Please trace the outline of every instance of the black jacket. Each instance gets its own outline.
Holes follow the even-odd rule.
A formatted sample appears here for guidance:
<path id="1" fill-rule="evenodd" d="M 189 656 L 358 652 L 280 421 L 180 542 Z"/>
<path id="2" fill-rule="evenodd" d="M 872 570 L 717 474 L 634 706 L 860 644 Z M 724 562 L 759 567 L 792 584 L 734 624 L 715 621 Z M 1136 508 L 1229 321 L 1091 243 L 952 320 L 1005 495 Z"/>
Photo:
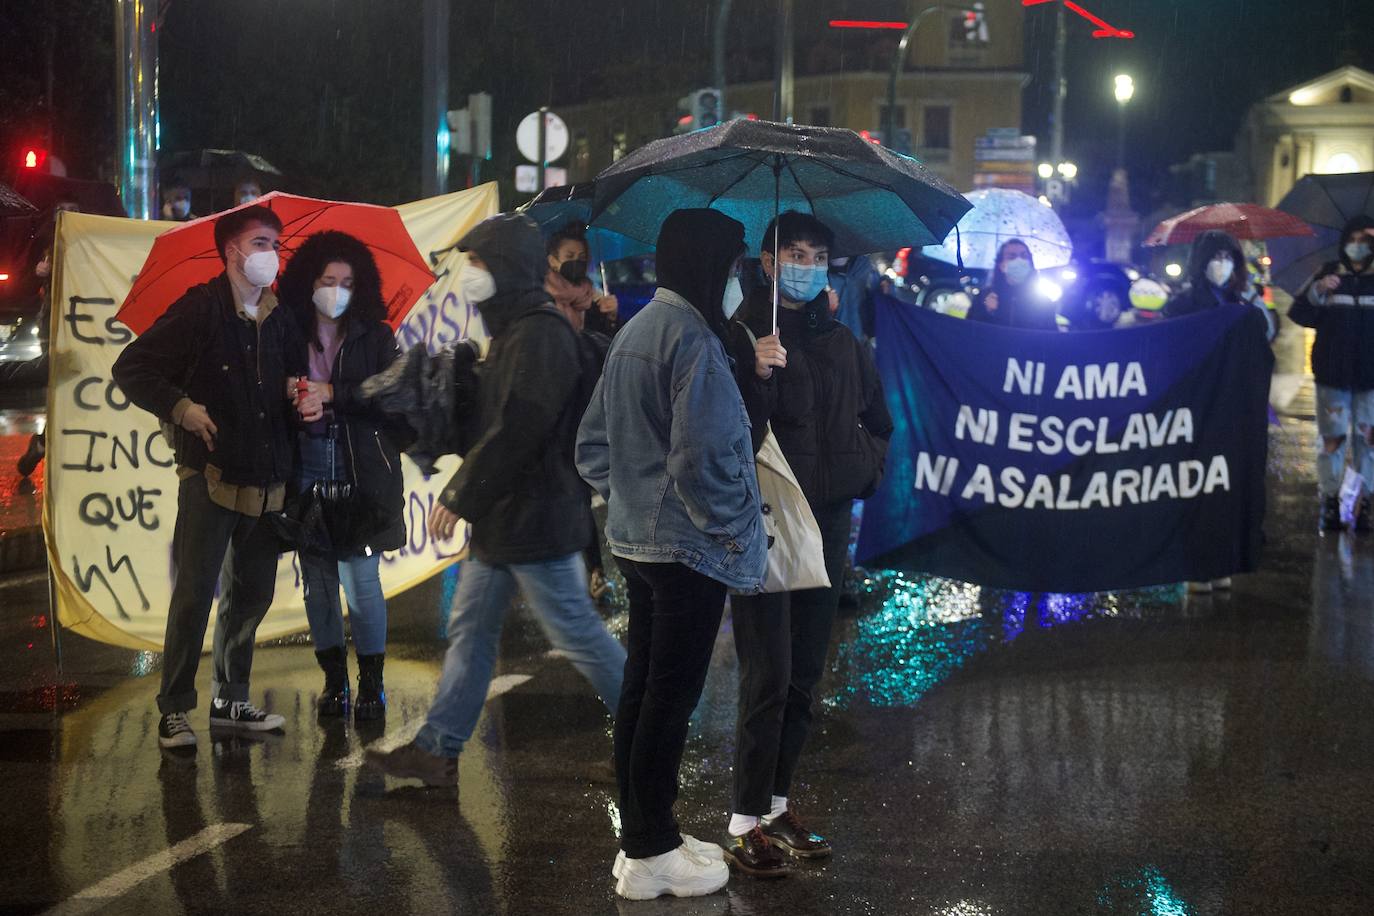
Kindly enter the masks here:
<path id="1" fill-rule="evenodd" d="M 981 290 L 966 315 L 967 320 L 1031 330 L 1058 331 L 1056 306 L 1035 291 L 1033 277 L 1016 286 L 1003 282 L 998 278 Z M 998 308 L 990 311 L 987 307 L 987 296 L 992 293 L 998 294 Z"/>
<path id="2" fill-rule="evenodd" d="M 746 323 L 757 339 L 771 333 L 772 313 L 771 288 L 758 286 L 740 309 L 728 328 L 728 347 L 752 426 L 756 452 L 761 445 L 769 424 L 810 505 L 815 509 L 873 494 L 881 478 L 888 443 L 893 427 L 870 350 L 845 326 L 829 317 L 825 293 L 801 310 L 778 309 L 780 339 L 787 352 L 787 367 L 775 370 L 770 380 L 759 379 L 755 371 L 754 345 L 740 322 Z"/>
<path id="3" fill-rule="evenodd" d="M 1315 381 L 1321 385 L 1347 390 L 1363 391 L 1374 390 L 1374 261 L 1361 266 L 1351 263 L 1342 249 L 1339 260 L 1324 265 L 1301 289 L 1288 313 L 1293 322 L 1317 330 L 1311 356 Z M 1347 224 L 1341 238 L 1342 248 L 1354 231 L 1374 226 L 1374 219 L 1358 216 Z M 1323 296 L 1312 289 L 1313 282 L 1333 274 L 1340 276 L 1340 284 L 1335 290 Z"/>
<path id="4" fill-rule="evenodd" d="M 405 545 L 407 533 L 403 513 L 403 477 L 400 454 L 414 436 L 405 421 L 390 416 L 372 404 L 361 394 L 360 385 L 364 380 L 385 370 L 399 357 L 400 351 L 395 336 L 387 325 L 379 321 L 367 322 L 350 322 L 332 369 L 333 399 L 326 418 L 336 423 L 343 470 L 375 514 L 376 531 L 366 542 L 375 550 L 395 550 Z"/>
<path id="5" fill-rule="evenodd" d="M 584 548 L 590 523 L 590 496 L 575 468 L 573 453 L 577 428 L 591 391 L 584 381 L 578 336 L 543 289 L 544 247 L 538 228 L 526 217 L 505 214 L 480 223 L 459 243 L 462 250 L 475 250 L 495 277 L 498 295 L 477 305 L 492 339 L 487 357 L 477 368 L 478 391 L 472 444 L 463 451 L 463 464 L 441 494 L 440 502 L 472 525 L 472 551 L 480 561 L 495 564 L 538 562 L 580 552 Z"/>
<path id="6" fill-rule="evenodd" d="M 173 445 L 179 465 L 202 472 L 208 462 L 219 468 L 225 483 L 258 486 L 290 481 L 293 467 L 293 410 L 286 396 L 285 379 L 304 370 L 304 350 L 293 321 L 280 305 L 259 325 L 238 316 L 228 278 L 224 273 L 207 283 L 191 288 L 148 329 L 125 347 L 113 366 L 113 378 L 132 402 L 169 424 L 173 408 L 184 396 L 204 406 L 217 429 L 214 452 L 209 452 L 199 438 L 178 428 Z"/>

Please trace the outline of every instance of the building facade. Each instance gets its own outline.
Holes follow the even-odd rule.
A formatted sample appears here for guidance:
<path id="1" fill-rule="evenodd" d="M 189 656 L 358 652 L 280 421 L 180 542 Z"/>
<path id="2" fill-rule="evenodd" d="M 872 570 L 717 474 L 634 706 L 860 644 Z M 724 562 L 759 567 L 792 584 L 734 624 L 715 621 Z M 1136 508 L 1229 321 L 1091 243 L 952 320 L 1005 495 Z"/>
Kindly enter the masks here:
<path id="1" fill-rule="evenodd" d="M 1249 176 L 1253 201 L 1273 207 L 1304 175 L 1313 174 L 1374 171 L 1374 74 L 1357 67 L 1347 66 L 1271 96 L 1251 108 L 1237 136 L 1237 152 Z"/>
<path id="2" fill-rule="evenodd" d="M 1017 0 L 988 0 L 973 4 L 971 11 L 940 12 L 921 24 L 910 45 L 906 67 L 898 78 L 894 116 L 896 138 L 883 138 L 897 149 L 915 156 L 958 189 L 973 188 L 975 140 L 993 128 L 1020 128 L 1022 91 L 1028 77 L 1023 69 L 1021 5 Z M 565 164 L 571 182 L 585 181 L 629 151 L 653 139 L 671 134 L 679 120 L 678 97 L 696 87 L 684 85 L 679 93 L 637 94 L 629 86 L 623 95 L 558 108 L 569 129 L 572 140 Z M 875 69 L 868 60 L 865 69 L 799 74 L 794 78 L 793 121 L 802 124 L 840 127 L 879 134 L 887 123 L 889 71 Z M 727 85 L 725 93 L 725 112 L 771 119 L 774 105 L 774 83 L 770 80 Z M 799 36 L 799 41 L 826 41 L 822 36 Z"/>

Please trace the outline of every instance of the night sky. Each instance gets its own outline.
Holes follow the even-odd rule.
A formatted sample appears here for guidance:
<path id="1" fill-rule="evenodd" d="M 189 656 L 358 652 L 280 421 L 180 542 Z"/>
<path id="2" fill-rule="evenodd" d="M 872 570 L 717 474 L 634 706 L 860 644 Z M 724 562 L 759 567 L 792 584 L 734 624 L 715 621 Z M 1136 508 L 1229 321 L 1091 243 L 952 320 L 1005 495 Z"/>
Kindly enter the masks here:
<path id="1" fill-rule="evenodd" d="M 258 152 L 287 170 L 298 190 L 392 203 L 418 196 L 420 0 L 172 0 L 162 36 L 163 148 L 230 146 Z M 1114 153 L 1116 106 L 1111 94 L 1111 74 L 1131 72 L 1138 88 L 1129 109 L 1128 146 L 1138 203 L 1145 205 L 1167 166 L 1201 150 L 1229 149 L 1249 103 L 1349 62 L 1374 70 L 1374 3 L 1369 0 L 1089 0 L 1084 5 L 1115 25 L 1136 31 L 1135 40 L 1093 40 L 1088 24 L 1070 16 L 1066 144 L 1086 186 L 1103 184 Z M 514 122 L 541 103 L 563 104 L 632 87 L 686 91 L 708 79 L 712 4 L 666 0 L 557 4 L 543 0 L 453 2 L 451 80 L 455 108 L 469 91 L 485 89 L 495 96 L 498 165 L 508 172 Z M 110 1 L 8 2 L 0 3 L 0 142 L 10 163 L 27 137 L 42 135 L 44 53 L 50 39 L 56 47 L 54 146 L 75 175 L 94 175 L 109 163 L 114 141 Z M 893 0 L 798 1 L 798 66 L 861 65 L 883 60 L 886 37 L 834 32 L 823 25 L 831 17 L 904 19 L 911 5 Z M 1027 9 L 1025 130 L 1047 138 L 1053 10 L 1043 6 Z M 731 70 L 738 78 L 764 78 L 771 70 L 771 20 L 776 0 L 736 0 L 730 40 Z"/>

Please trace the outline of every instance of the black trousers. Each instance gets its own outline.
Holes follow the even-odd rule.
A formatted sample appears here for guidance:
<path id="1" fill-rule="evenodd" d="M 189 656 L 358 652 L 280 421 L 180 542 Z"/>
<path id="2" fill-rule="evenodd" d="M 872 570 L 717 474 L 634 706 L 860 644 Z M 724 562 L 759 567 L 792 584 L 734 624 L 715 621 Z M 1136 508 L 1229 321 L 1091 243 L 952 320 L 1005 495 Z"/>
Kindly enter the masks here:
<path id="1" fill-rule="evenodd" d="M 848 501 L 814 510 L 823 540 L 825 566 L 831 587 L 784 593 L 731 597 L 732 625 L 740 672 L 735 769 L 734 813 L 762 817 L 770 812 L 772 795 L 788 797 L 795 770 L 811 726 L 815 689 L 824 671 L 843 578 L 851 524 L 852 503 Z"/>
<path id="2" fill-rule="evenodd" d="M 622 848 L 629 858 L 644 858 L 669 852 L 683 842 L 672 810 L 679 790 L 678 774 L 691 716 L 701 695 L 724 608 L 726 586 L 681 564 L 643 563 L 616 558 L 627 582 L 630 613 L 625 676 L 613 734 L 622 828 Z"/>
<path id="3" fill-rule="evenodd" d="M 266 519 L 248 516 L 217 505 L 210 501 L 204 476 L 197 474 L 179 482 L 178 510 L 173 539 L 174 581 L 164 641 L 164 664 L 158 706 L 161 713 L 188 712 L 197 706 L 196 674 L 218 582 L 220 595 L 213 645 L 212 697 L 232 701 L 247 701 L 256 630 L 273 602 L 279 545 Z"/>

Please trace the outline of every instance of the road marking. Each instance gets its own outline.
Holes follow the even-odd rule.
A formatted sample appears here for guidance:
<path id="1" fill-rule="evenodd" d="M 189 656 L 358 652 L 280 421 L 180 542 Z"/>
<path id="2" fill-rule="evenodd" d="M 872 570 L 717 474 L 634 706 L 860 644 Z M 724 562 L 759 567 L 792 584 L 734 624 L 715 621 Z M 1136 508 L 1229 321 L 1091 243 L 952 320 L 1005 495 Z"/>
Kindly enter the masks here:
<path id="1" fill-rule="evenodd" d="M 212 850 L 232 838 L 250 829 L 252 825 L 240 823 L 223 823 L 206 828 L 195 835 L 141 861 L 87 888 L 45 912 L 44 916 L 71 916 L 90 912 L 104 907 L 113 899 L 126 893 L 142 882 L 158 874 L 169 870 L 182 863 Z"/>
<path id="2" fill-rule="evenodd" d="M 385 754 L 412 741 L 426 722 L 421 718 L 407 723 L 396 731 L 385 736 L 367 747 Z M 520 674 L 507 674 L 494 677 L 491 682 L 485 699 L 489 701 L 530 680 L 532 675 Z M 336 765 L 340 769 L 358 769 L 365 763 L 364 750 L 359 750 L 339 760 Z"/>

